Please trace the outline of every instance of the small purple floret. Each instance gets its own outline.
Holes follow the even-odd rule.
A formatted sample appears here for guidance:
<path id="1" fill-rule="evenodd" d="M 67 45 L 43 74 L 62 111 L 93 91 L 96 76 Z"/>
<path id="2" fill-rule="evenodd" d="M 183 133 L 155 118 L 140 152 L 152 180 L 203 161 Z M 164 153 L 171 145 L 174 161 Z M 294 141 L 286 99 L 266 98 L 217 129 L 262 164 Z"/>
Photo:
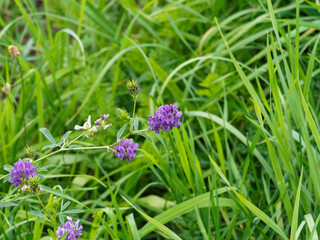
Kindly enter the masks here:
<path id="1" fill-rule="evenodd" d="M 133 158 L 136 157 L 136 151 L 138 150 L 139 146 L 139 144 L 134 142 L 133 139 L 125 139 L 122 141 L 116 146 L 116 151 L 115 156 L 119 157 L 123 160 L 122 161 L 128 160 L 129 162 L 132 161 Z"/>
<path id="2" fill-rule="evenodd" d="M 104 114 L 102 115 L 101 115 L 99 119 L 98 119 L 94 122 L 95 124 L 96 129 L 101 126 L 103 126 L 104 131 L 105 130 L 113 124 L 106 124 L 107 121 L 109 117 L 109 114 Z"/>
<path id="3" fill-rule="evenodd" d="M 101 119 L 98 119 L 94 122 L 97 127 L 99 127 L 101 124 Z"/>
<path id="4" fill-rule="evenodd" d="M 36 166 L 32 165 L 32 163 L 28 161 L 23 161 L 20 159 L 16 162 L 11 170 L 10 175 L 13 178 L 10 178 L 7 180 L 15 186 L 18 187 L 22 184 L 23 180 L 27 180 L 31 177 L 37 175 L 37 173 Z"/>
<path id="5" fill-rule="evenodd" d="M 67 222 L 61 224 L 61 227 L 58 227 L 57 232 L 56 230 L 57 238 L 60 239 L 61 239 L 64 233 L 68 232 L 67 236 L 66 236 L 65 240 L 75 240 L 79 239 L 82 235 L 82 231 L 83 227 L 81 224 L 79 227 L 79 221 L 81 220 L 73 221 L 72 222 L 72 217 L 68 216 L 67 218 Z"/>
<path id="6" fill-rule="evenodd" d="M 109 114 L 104 114 L 100 116 L 101 120 L 104 122 L 106 122 L 109 117 Z"/>
<path id="7" fill-rule="evenodd" d="M 148 115 L 149 119 L 148 124 L 150 127 L 149 126 L 149 130 L 155 131 L 157 134 L 161 132 L 161 128 L 164 131 L 168 131 L 172 129 L 173 127 L 177 127 L 183 124 L 179 121 L 182 115 L 182 112 L 178 110 L 176 106 L 172 104 L 169 105 L 161 106 L 155 112 L 154 116 Z"/>
<path id="8" fill-rule="evenodd" d="M 140 90 L 139 86 L 137 86 L 132 90 L 130 90 L 130 94 L 133 95 L 138 95 L 140 91 Z"/>

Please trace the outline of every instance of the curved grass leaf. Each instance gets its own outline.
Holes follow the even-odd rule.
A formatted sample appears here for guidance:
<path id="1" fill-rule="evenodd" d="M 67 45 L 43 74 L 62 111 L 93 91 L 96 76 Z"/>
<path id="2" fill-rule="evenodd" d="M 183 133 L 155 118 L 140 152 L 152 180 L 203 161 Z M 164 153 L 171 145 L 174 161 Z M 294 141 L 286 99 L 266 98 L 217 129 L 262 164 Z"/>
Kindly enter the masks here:
<path id="1" fill-rule="evenodd" d="M 240 194 L 233 188 L 232 188 L 230 184 L 226 178 L 223 173 L 213 159 L 209 156 L 211 162 L 213 166 L 220 176 L 224 181 L 231 189 L 236 195 L 243 204 L 253 213 L 259 218 L 267 225 L 282 237 L 282 239 L 289 240 L 286 235 L 280 227 L 268 216 L 262 211 L 245 198 Z"/>
<path id="2" fill-rule="evenodd" d="M 212 193 L 208 192 L 195 197 L 185 201 L 163 212 L 155 217 L 153 218 L 163 224 L 165 224 L 170 221 L 180 216 L 189 212 L 194 211 L 194 207 L 203 208 L 210 207 L 212 204 L 210 197 L 215 197 L 230 190 L 230 187 L 223 187 L 213 191 Z M 232 199 L 222 198 L 215 198 L 214 201 L 219 202 L 219 206 L 235 207 L 235 203 Z M 139 230 L 140 236 L 143 237 L 155 229 L 155 228 L 151 223 L 147 223 L 146 225 Z"/>
<path id="3" fill-rule="evenodd" d="M 177 240 L 183 240 L 168 228 L 162 224 L 158 221 L 153 218 L 152 218 L 146 214 L 142 212 L 138 209 L 128 200 L 123 196 L 122 197 L 123 199 L 137 211 L 144 217 L 152 224 L 157 228 L 163 232 L 166 235 L 172 239 Z"/>
<path id="4" fill-rule="evenodd" d="M 9 207 L 14 206 L 18 206 L 18 204 L 12 202 L 8 202 L 6 203 L 0 204 L 0 208 Z"/>

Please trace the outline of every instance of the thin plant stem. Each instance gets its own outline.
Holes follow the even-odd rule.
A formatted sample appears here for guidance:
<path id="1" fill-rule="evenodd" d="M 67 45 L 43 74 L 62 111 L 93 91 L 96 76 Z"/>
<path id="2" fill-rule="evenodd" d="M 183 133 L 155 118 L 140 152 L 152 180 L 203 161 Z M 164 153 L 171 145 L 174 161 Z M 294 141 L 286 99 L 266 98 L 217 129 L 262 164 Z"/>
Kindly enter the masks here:
<path id="1" fill-rule="evenodd" d="M 132 118 L 133 122 L 135 117 L 136 103 L 137 97 L 134 97 L 134 106 L 133 111 Z M 130 132 L 132 132 L 132 129 L 133 127 L 131 122 L 130 127 Z"/>
<path id="2" fill-rule="evenodd" d="M 65 148 L 64 146 L 57 150 L 46 155 L 41 157 L 34 161 L 34 163 L 40 162 L 40 161 L 58 153 L 65 151 L 80 150 L 88 150 L 105 149 L 110 150 L 114 152 L 115 151 L 112 147 L 117 143 L 117 141 L 107 146 L 101 146 L 87 147 L 69 148 Z M 118 140 L 122 140 L 128 137 L 133 134 L 138 134 L 136 133 L 147 131 L 147 129 L 142 129 L 144 130 L 130 131 L 128 134 Z M 78 139 L 86 133 L 87 132 L 84 132 L 74 139 L 67 145 L 69 145 Z M 0 177 L 0 180 L 10 175 L 8 174 L 7 174 Z"/>
<path id="3" fill-rule="evenodd" d="M 74 139 L 68 143 L 68 145 L 72 144 L 74 142 L 80 138 L 80 137 L 85 136 L 83 135 L 87 132 L 84 132 L 78 136 Z"/>
<path id="4" fill-rule="evenodd" d="M 134 104 L 133 113 L 133 118 L 132 116 L 133 120 L 135 117 L 136 103 L 137 98 L 135 96 L 134 100 Z"/>
<path id="5" fill-rule="evenodd" d="M 27 141 L 26 131 L 26 127 L 25 112 L 25 105 L 24 101 L 25 95 L 25 89 L 24 80 L 22 72 L 22 69 L 19 61 L 17 58 L 17 62 L 19 67 L 21 79 L 22 85 L 22 94 L 20 94 L 22 101 L 22 108 L 23 114 L 22 118 L 23 118 L 24 131 L 24 135 L 25 145 L 27 145 L 26 141 Z"/>
<path id="6" fill-rule="evenodd" d="M 36 194 L 37 197 L 39 201 L 43 208 L 45 208 L 44 204 L 43 203 L 38 194 Z"/>
<path id="7" fill-rule="evenodd" d="M 0 202 L 2 204 L 15 201 L 17 199 L 20 197 L 21 193 L 20 192 L 17 194 L 18 195 L 14 197 L 14 198 L 7 201 Z"/>

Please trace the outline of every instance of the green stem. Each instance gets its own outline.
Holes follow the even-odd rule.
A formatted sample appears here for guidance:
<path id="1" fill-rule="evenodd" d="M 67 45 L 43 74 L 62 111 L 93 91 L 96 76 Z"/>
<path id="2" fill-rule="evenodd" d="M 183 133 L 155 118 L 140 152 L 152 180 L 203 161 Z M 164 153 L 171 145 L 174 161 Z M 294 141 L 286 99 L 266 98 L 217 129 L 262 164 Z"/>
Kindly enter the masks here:
<path id="1" fill-rule="evenodd" d="M 1 200 L 0 204 L 2 204 L 14 201 L 17 199 L 18 199 L 18 198 L 21 194 L 22 193 L 18 193 L 17 196 L 14 197 L 14 198 L 7 201 L 2 202 Z"/>
<path id="2" fill-rule="evenodd" d="M 25 112 L 25 106 L 24 102 L 25 94 L 25 89 L 24 80 L 22 72 L 22 69 L 19 61 L 17 58 L 18 67 L 19 65 L 21 79 L 22 85 L 22 94 L 20 94 L 22 100 L 22 104 L 23 118 L 22 116 L 23 120 L 24 130 L 24 135 L 25 145 L 27 145 L 26 141 L 27 141 L 26 133 L 26 129 Z"/>
<path id="3" fill-rule="evenodd" d="M 78 150 L 88 150 L 103 149 L 107 149 L 113 151 L 114 151 L 111 146 L 112 146 L 117 143 L 116 142 L 112 144 L 107 146 L 101 146 L 87 147 L 69 148 L 62 148 L 54 152 L 52 152 L 42 157 L 37 159 L 34 163 L 38 162 L 46 158 L 56 154 L 63 151 Z M 123 140 L 123 139 L 128 137 L 133 134 L 136 134 L 140 132 L 147 131 L 145 130 L 136 130 L 138 131 L 134 131 L 130 132 L 122 138 L 119 140 Z M 83 133 L 69 143 L 70 144 L 82 136 L 85 133 Z"/>
<path id="4" fill-rule="evenodd" d="M 43 203 L 38 194 L 36 194 L 37 197 L 39 201 L 43 208 L 45 208 L 44 204 Z"/>
<path id="5" fill-rule="evenodd" d="M 134 105 L 132 117 L 133 121 L 135 117 L 136 103 L 136 99 L 138 98 L 134 97 Z M 130 132 L 132 132 L 132 124 L 130 124 Z"/>
<path id="6" fill-rule="evenodd" d="M 106 146 L 85 147 L 73 148 L 65 148 L 63 147 L 57 150 L 46 155 L 41 157 L 34 161 L 34 163 L 36 163 L 44 159 L 56 154 L 64 151 L 79 150 L 90 150 L 101 149 L 105 149 L 113 151 L 115 151 L 112 147 L 113 145 L 117 143 L 118 142 L 114 142 L 113 144 Z M 122 140 L 128 137 L 133 134 L 136 134 L 140 132 L 148 131 L 148 129 L 143 129 L 145 130 L 130 131 L 128 134 L 118 140 Z M 78 138 L 73 139 L 69 144 L 73 143 L 75 141 L 85 134 L 85 132 L 81 134 L 77 137 Z M 7 174 L 0 177 L 0 180 L 10 175 L 8 174 Z"/>
<path id="7" fill-rule="evenodd" d="M 132 117 L 134 120 L 136 107 L 136 102 L 137 98 L 135 96 L 134 100 L 134 104 L 133 113 L 133 117 Z"/>
<path id="8" fill-rule="evenodd" d="M 68 143 L 68 145 L 72 144 L 74 142 L 84 135 L 86 132 L 84 132 L 78 136 L 74 139 Z"/>

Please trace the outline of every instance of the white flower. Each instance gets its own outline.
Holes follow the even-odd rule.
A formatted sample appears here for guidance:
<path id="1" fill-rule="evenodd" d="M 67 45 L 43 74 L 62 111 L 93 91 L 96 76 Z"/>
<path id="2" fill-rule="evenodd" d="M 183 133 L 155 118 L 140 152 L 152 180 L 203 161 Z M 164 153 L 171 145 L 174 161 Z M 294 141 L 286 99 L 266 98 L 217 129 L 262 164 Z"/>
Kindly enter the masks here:
<path id="1" fill-rule="evenodd" d="M 22 192 L 27 192 L 30 188 L 30 186 L 28 185 L 23 185 L 22 189 L 21 187 Z"/>
<path id="2" fill-rule="evenodd" d="M 5 86 L 2 87 L 2 92 L 4 92 L 5 94 L 9 94 L 7 93 L 11 92 L 11 85 L 8 83 L 6 83 Z"/>
<path id="3" fill-rule="evenodd" d="M 84 124 L 83 126 L 75 125 L 74 129 L 77 130 L 86 130 L 91 128 L 91 115 L 89 115 L 87 120 Z"/>
<path id="4" fill-rule="evenodd" d="M 103 126 L 104 131 L 105 130 L 109 127 L 113 125 L 112 124 L 108 124 L 108 125 Z"/>
<path id="5" fill-rule="evenodd" d="M 98 127 L 94 126 L 88 131 L 93 134 L 95 132 L 97 132 L 97 128 Z"/>

